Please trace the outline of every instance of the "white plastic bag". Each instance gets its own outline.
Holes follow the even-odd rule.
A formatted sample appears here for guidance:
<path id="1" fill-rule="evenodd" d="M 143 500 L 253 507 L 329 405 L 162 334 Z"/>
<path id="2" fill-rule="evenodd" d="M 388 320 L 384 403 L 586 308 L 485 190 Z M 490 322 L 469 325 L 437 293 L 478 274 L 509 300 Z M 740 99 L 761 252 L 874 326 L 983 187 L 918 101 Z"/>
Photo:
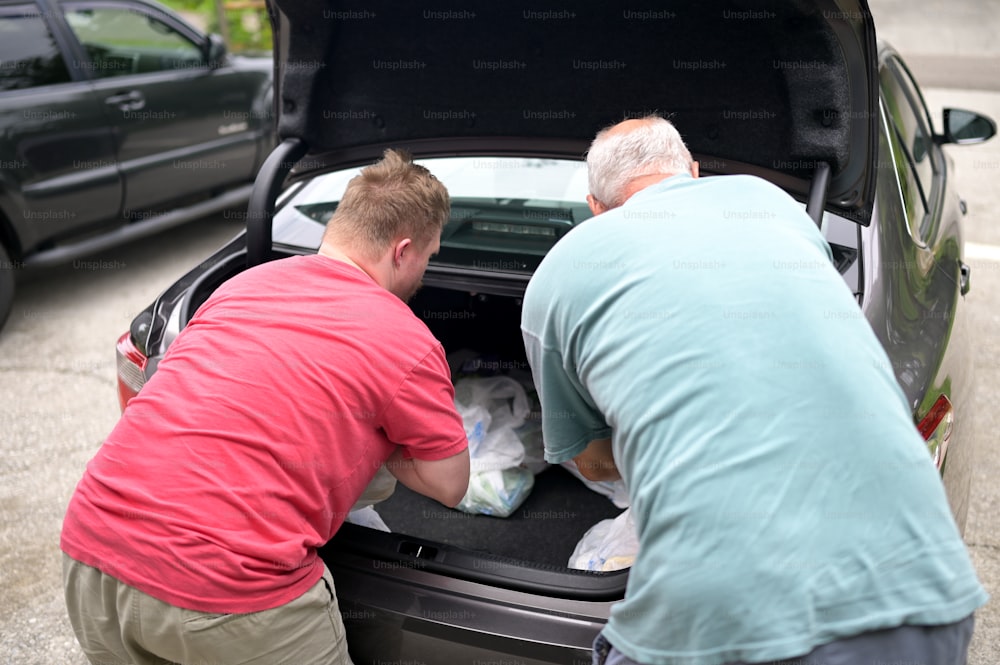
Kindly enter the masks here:
<path id="1" fill-rule="evenodd" d="M 638 539 L 630 507 L 615 518 L 600 521 L 589 529 L 580 540 L 569 559 L 568 568 L 596 571 L 612 571 L 631 567 L 638 552 Z"/>
<path id="2" fill-rule="evenodd" d="M 481 378 L 471 377 L 460 379 L 455 385 L 455 405 L 462 417 L 469 443 L 471 477 L 468 492 L 456 508 L 465 512 L 507 517 L 524 501 L 533 486 L 533 473 L 522 466 L 525 455 L 525 448 L 515 430 L 523 424 L 531 409 L 525 390 L 516 380 L 504 376 Z"/>
<path id="3" fill-rule="evenodd" d="M 348 514 L 346 521 L 350 523 L 386 532 L 390 532 L 390 530 L 381 517 L 375 510 L 373 506 L 369 505 L 362 508 L 356 508 L 351 510 Z"/>
<path id="4" fill-rule="evenodd" d="M 544 449 L 542 425 L 540 417 L 535 417 L 534 412 L 526 420 L 524 424 L 514 430 L 523 444 L 525 451 L 524 459 L 522 465 L 536 475 L 547 469 L 550 465 L 544 458 Z"/>
<path id="5" fill-rule="evenodd" d="M 394 492 L 397 480 L 382 464 L 376 472 L 369 484 L 349 512 L 345 521 L 351 523 L 387 532 L 391 531 L 374 508 L 374 504 L 388 499 Z"/>
<path id="6" fill-rule="evenodd" d="M 488 515 L 499 517 L 508 517 L 520 506 L 533 488 L 534 474 L 522 467 L 513 467 L 509 468 L 489 470 L 471 474 L 468 491 L 456 508 L 464 512 Z"/>
<path id="7" fill-rule="evenodd" d="M 469 443 L 470 463 L 472 473 L 489 470 L 505 469 L 519 466 L 524 459 L 524 447 L 514 430 L 524 424 L 530 408 L 526 394 L 522 386 L 509 377 L 497 376 L 484 378 L 464 378 L 455 383 L 455 405 L 462 417 Z"/>

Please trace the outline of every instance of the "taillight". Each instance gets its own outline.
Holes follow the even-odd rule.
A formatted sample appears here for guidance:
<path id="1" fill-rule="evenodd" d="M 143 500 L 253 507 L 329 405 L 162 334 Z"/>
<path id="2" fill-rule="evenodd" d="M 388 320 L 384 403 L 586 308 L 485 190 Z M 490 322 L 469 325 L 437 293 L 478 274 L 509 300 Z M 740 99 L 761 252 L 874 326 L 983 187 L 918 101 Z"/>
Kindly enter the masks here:
<path id="1" fill-rule="evenodd" d="M 954 423 L 954 412 L 950 400 L 944 395 L 940 395 L 926 415 L 922 419 L 917 427 L 927 444 L 937 468 L 942 469 Z"/>
<path id="2" fill-rule="evenodd" d="M 146 381 L 144 372 L 148 359 L 133 343 L 130 332 L 126 332 L 118 340 L 116 347 L 118 393 L 120 408 L 123 412 L 129 400 L 136 396 Z"/>

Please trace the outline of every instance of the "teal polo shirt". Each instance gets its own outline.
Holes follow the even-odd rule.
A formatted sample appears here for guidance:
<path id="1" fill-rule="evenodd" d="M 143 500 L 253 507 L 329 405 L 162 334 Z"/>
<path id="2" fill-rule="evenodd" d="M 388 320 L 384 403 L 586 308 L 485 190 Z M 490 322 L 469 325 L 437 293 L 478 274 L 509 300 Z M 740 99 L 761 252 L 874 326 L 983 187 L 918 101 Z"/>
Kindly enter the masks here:
<path id="1" fill-rule="evenodd" d="M 904 624 L 939 624 L 961 620 L 987 601 L 950 511 L 943 486 L 885 353 L 831 259 L 829 246 L 800 204 L 769 182 L 750 176 L 693 177 L 678 174 L 639 192 L 622 206 L 584 222 L 559 241 L 542 262 L 528 286 L 523 304 L 522 333 L 542 408 L 546 460 L 555 463 L 577 456 L 591 440 L 612 436 L 614 457 L 630 494 L 640 545 L 623 601 L 614 605 L 604 634 L 625 656 L 650 665 L 711 665 L 740 660 L 752 662 L 795 657 L 836 638 Z"/>

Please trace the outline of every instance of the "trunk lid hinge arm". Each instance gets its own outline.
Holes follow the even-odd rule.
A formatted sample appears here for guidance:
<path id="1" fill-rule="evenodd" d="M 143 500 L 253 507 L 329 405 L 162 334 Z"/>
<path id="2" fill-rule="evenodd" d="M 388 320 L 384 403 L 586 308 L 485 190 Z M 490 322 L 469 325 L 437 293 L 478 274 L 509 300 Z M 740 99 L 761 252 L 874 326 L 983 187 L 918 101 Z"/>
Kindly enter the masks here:
<path id="1" fill-rule="evenodd" d="M 806 207 L 806 211 L 818 226 L 821 227 L 826 198 L 831 179 L 831 168 L 828 162 L 822 161 L 817 163 L 815 173 L 811 183 Z"/>

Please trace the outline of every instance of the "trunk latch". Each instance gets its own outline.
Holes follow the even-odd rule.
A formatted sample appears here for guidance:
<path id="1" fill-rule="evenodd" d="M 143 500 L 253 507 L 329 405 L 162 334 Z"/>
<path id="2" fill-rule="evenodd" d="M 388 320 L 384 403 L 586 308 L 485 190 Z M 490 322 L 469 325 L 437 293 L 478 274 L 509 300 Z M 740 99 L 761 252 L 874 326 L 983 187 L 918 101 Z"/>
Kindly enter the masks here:
<path id="1" fill-rule="evenodd" d="M 399 553 L 421 559 L 434 559 L 437 555 L 437 548 L 432 547 L 418 543 L 405 541 L 399 544 L 398 551 Z"/>

